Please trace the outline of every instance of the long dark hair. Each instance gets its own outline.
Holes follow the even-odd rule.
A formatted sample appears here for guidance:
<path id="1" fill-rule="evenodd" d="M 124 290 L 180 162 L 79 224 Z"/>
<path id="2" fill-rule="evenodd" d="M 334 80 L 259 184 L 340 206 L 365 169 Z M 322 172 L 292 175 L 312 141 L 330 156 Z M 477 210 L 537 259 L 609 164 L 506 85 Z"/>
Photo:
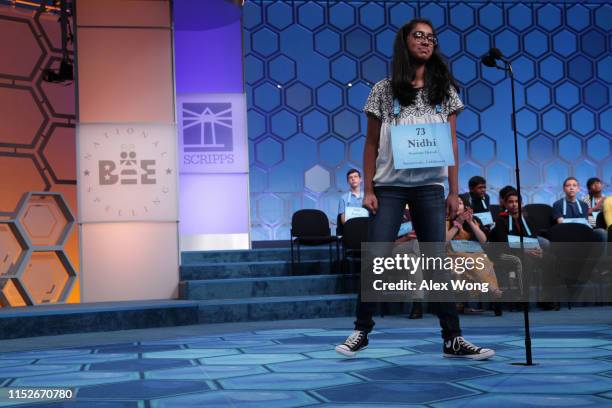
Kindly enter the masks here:
<path id="1" fill-rule="evenodd" d="M 400 28 L 396 35 L 392 63 L 392 71 L 391 84 L 393 93 L 393 97 L 398 99 L 401 105 L 408 106 L 413 104 L 418 91 L 413 87 L 412 82 L 415 77 L 416 65 L 413 57 L 408 50 L 407 41 L 408 36 L 418 23 L 422 23 L 430 26 L 435 36 L 435 31 L 432 24 L 429 20 L 420 18 L 415 18 Z M 430 58 L 425 65 L 425 86 L 426 92 L 430 105 L 434 106 L 440 104 L 449 97 L 449 87 L 452 86 L 458 91 L 458 87 L 448 67 L 444 58 L 439 52 L 438 46 L 436 45 Z"/>
<path id="2" fill-rule="evenodd" d="M 462 229 L 470 234 L 473 239 L 475 234 L 473 229 L 471 225 L 466 220 L 462 224 Z M 464 212 L 471 208 L 473 211 L 473 207 L 467 202 L 460 197 L 459 200 L 463 203 L 464 207 Z M 451 216 L 448 220 L 448 226 L 452 226 L 453 221 L 454 221 L 458 218 L 459 214 L 456 214 Z M 482 223 L 478 217 L 473 217 L 481 230 L 482 230 Z"/>

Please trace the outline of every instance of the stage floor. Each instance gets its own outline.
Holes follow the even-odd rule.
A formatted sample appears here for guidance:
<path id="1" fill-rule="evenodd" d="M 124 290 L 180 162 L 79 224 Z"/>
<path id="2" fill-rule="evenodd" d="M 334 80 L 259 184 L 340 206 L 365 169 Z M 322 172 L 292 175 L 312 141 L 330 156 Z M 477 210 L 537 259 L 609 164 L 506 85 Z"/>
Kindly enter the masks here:
<path id="1" fill-rule="evenodd" d="M 75 387 L 77 399 L 69 403 L 23 404 L 19 407 L 208 407 L 373 407 L 417 406 L 436 407 L 601 407 L 612 404 L 612 306 L 531 313 L 535 367 L 522 367 L 509 364 L 524 361 L 522 313 L 506 313 L 500 318 L 491 314 L 462 316 L 465 337 L 479 345 L 495 348 L 498 355 L 491 361 L 473 362 L 442 359 L 437 319 L 432 316 L 416 321 L 398 317 L 379 318 L 368 349 L 354 359 L 339 358 L 332 347 L 349 335 L 353 318 L 340 318 L 190 326 L 98 333 L 90 333 L 0 341 L 0 384 L 4 387 Z M 12 406 L 5 399 L 0 406 Z"/>

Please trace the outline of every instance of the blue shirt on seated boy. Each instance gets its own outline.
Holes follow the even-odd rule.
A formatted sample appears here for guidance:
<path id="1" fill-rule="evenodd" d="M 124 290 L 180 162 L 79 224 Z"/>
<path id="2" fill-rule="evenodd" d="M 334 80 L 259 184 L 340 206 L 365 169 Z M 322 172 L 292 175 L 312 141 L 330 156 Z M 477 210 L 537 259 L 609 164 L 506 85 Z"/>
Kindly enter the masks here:
<path id="1" fill-rule="evenodd" d="M 367 216 L 368 214 L 366 209 L 362 207 L 363 198 L 363 194 L 360 189 L 361 179 L 360 172 L 356 169 L 350 169 L 347 173 L 347 182 L 349 185 L 350 191 L 342 195 L 339 201 L 338 214 L 340 215 L 342 224 L 352 217 L 361 216 Z M 347 215 L 347 207 L 354 209 L 348 217 Z"/>

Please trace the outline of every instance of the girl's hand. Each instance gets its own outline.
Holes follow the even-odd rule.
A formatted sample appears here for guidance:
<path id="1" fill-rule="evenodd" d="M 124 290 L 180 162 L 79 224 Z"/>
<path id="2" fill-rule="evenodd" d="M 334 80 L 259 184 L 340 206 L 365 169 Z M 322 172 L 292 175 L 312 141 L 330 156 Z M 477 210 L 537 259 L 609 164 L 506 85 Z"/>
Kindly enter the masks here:
<path id="1" fill-rule="evenodd" d="M 378 208 L 378 204 L 377 199 L 374 193 L 365 193 L 362 205 L 367 209 L 374 215 L 376 214 Z"/>
<path id="2" fill-rule="evenodd" d="M 473 218 L 473 210 L 471 209 L 469 209 L 464 212 L 465 216 L 465 218 L 468 222 L 468 223 L 472 224 L 475 222 Z"/>

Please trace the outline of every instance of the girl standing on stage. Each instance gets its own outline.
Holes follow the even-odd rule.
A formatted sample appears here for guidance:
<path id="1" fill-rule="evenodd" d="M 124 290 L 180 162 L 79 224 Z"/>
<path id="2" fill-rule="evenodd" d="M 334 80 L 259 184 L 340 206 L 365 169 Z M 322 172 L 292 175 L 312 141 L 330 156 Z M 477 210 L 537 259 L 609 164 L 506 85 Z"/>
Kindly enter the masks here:
<path id="1" fill-rule="evenodd" d="M 455 128 L 457 115 L 463 108 L 453 77 L 438 51 L 438 40 L 430 21 L 422 19 L 414 19 L 400 29 L 396 35 L 392 65 L 392 76 L 375 84 L 368 98 L 364 110 L 368 117 L 366 140 L 364 151 L 364 195 L 363 206 L 370 211 L 368 242 L 393 242 L 397 236 L 405 205 L 409 204 L 415 232 L 422 243 L 442 243 L 442 251 L 429 256 L 444 256 L 445 222 L 447 215 L 456 213 L 458 202 L 458 160 Z M 438 302 L 433 305 L 439 319 L 444 342 L 442 354 L 446 357 L 458 357 L 480 360 L 494 356 L 494 351 L 473 345 L 462 337 L 456 306 L 454 302 Z M 356 312 L 355 331 L 341 344 L 336 347 L 337 352 L 351 357 L 368 346 L 368 334 L 374 326 L 373 315 L 377 303 L 361 302 L 361 292 Z M 439 157 L 448 157 L 434 168 L 410 161 L 415 157 L 405 152 L 405 137 L 429 135 L 432 130 L 438 135 Z M 431 278 L 438 281 L 450 281 L 450 271 L 434 271 Z M 445 201 L 444 184 L 448 179 L 449 193 Z M 426 163 L 436 162 L 437 158 L 427 157 Z M 399 142 L 392 142 L 392 131 Z"/>

